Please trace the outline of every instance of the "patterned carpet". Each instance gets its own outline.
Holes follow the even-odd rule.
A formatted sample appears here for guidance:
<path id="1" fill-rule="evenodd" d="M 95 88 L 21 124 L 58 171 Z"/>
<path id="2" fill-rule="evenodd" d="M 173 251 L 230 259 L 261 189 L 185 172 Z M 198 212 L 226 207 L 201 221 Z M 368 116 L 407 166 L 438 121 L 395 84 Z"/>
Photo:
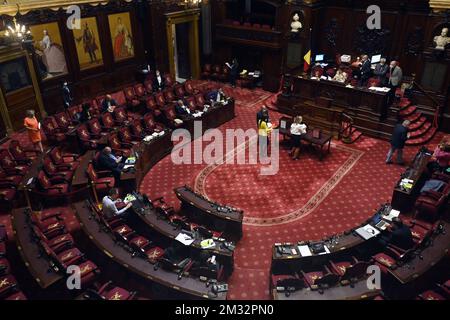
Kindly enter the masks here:
<path id="1" fill-rule="evenodd" d="M 235 270 L 229 282 L 230 290 L 228 295 L 229 299 L 270 299 L 268 287 L 272 245 L 277 242 L 292 242 L 301 240 L 318 239 L 349 229 L 371 216 L 379 204 L 390 200 L 394 185 L 404 168 L 396 165 L 387 165 L 383 162 L 390 143 L 370 138 L 363 137 L 355 144 L 346 146 L 334 140 L 330 155 L 321 162 L 311 152 L 304 152 L 299 161 L 292 161 L 282 147 L 280 154 L 280 170 L 277 175 L 261 177 L 258 173 L 259 165 L 215 165 L 209 166 L 204 164 L 174 165 L 169 156 L 160 161 L 145 177 L 140 187 L 140 191 L 148 194 L 151 198 L 163 196 L 178 209 L 179 203 L 172 189 L 181 185 L 188 184 L 212 199 L 222 203 L 242 208 L 245 212 L 244 236 L 237 245 L 235 256 Z M 261 90 L 235 89 L 226 86 L 225 92 L 236 99 L 236 118 L 220 127 L 221 131 L 231 128 L 241 128 L 245 130 L 256 126 L 256 112 L 266 100 L 273 96 L 269 93 Z M 411 160 L 419 147 L 409 147 L 405 149 L 405 160 Z M 76 229 L 79 225 L 72 214 L 66 214 L 71 229 Z M 8 215 L 2 215 L 0 219 L 0 223 L 8 225 L 11 237 L 10 219 Z M 443 134 L 439 133 L 428 145 L 432 149 L 442 138 Z M 281 115 L 272 111 L 270 115 L 274 124 Z M 18 138 L 27 145 L 25 134 L 19 134 Z"/>

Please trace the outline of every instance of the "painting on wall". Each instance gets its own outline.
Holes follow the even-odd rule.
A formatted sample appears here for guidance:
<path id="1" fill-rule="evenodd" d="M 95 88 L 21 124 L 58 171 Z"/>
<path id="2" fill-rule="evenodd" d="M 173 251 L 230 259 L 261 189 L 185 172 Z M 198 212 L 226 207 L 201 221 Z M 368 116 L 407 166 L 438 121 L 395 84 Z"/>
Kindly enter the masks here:
<path id="1" fill-rule="evenodd" d="M 97 23 L 97 19 L 94 17 L 90 17 L 86 18 L 81 18 L 81 29 L 74 29 L 73 31 L 80 69 L 83 70 L 103 65 L 103 59 L 99 35 Z"/>
<path id="2" fill-rule="evenodd" d="M 134 42 L 131 25 L 130 14 L 129 12 L 124 12 L 122 13 L 112 14 L 108 16 L 109 26 L 110 31 L 113 50 L 114 60 L 118 61 L 130 58 L 134 56 Z"/>
<path id="3" fill-rule="evenodd" d="M 28 70 L 27 62 L 25 57 L 21 58 L 7 61 L 0 64 L 0 83 L 4 93 L 6 94 L 26 87 L 31 85 L 31 79 Z"/>
<path id="4" fill-rule="evenodd" d="M 39 24 L 30 26 L 29 28 L 33 37 L 33 43 L 37 58 L 37 66 L 42 80 L 47 80 L 57 76 L 63 75 L 68 73 L 66 60 L 62 43 L 59 27 L 56 21 L 51 23 Z"/>

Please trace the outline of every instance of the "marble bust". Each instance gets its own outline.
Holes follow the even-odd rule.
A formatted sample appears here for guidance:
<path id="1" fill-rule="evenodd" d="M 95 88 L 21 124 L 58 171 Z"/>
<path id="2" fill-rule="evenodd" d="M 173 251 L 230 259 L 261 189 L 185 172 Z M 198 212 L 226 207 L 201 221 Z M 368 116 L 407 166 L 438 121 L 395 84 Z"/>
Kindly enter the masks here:
<path id="1" fill-rule="evenodd" d="M 293 17 L 293 20 L 291 24 L 291 32 L 297 32 L 302 28 L 302 24 L 299 20 L 300 17 L 299 16 L 296 12 Z"/>
<path id="2" fill-rule="evenodd" d="M 444 50 L 447 45 L 450 44 L 450 38 L 448 35 L 448 28 L 443 28 L 440 35 L 434 37 L 434 41 L 436 45 L 435 49 Z"/>

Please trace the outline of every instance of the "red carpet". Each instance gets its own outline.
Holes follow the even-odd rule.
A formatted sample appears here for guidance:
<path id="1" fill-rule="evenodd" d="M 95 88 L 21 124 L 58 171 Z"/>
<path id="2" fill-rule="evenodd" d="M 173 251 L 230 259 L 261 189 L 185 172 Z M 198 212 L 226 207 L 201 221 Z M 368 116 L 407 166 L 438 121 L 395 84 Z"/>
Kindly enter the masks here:
<path id="1" fill-rule="evenodd" d="M 395 165 L 387 165 L 383 162 L 390 143 L 362 136 L 355 145 L 343 145 L 337 141 L 330 154 L 322 163 L 311 153 L 303 153 L 299 161 L 291 161 L 284 150 L 280 150 L 280 171 L 277 175 L 263 177 L 258 175 L 258 166 L 221 165 L 210 172 L 207 165 L 173 165 L 170 156 L 159 162 L 148 174 L 142 182 L 140 189 L 152 197 L 164 196 L 168 202 L 180 207 L 172 188 L 186 184 L 203 191 L 204 194 L 217 201 L 244 209 L 245 213 L 244 235 L 237 246 L 235 254 L 235 270 L 229 282 L 230 288 L 228 298 L 233 299 L 269 299 L 268 285 L 272 245 L 277 242 L 292 242 L 300 240 L 319 239 L 329 235 L 349 229 L 371 216 L 379 204 L 390 200 L 394 185 L 405 168 Z M 254 128 L 256 124 L 256 112 L 271 94 L 261 90 L 233 89 L 227 86 L 225 91 L 236 99 L 236 118 L 220 127 L 222 131 L 228 128 Z M 419 147 L 407 147 L 405 151 L 405 158 L 410 161 Z M 432 148 L 442 139 L 443 133 L 438 133 L 428 145 Z M 270 115 L 273 123 L 277 123 L 280 114 L 272 111 Z M 0 216 L 0 223 L 10 225 L 9 216 Z M 70 216 L 67 222 L 71 227 L 76 228 L 77 224 Z"/>

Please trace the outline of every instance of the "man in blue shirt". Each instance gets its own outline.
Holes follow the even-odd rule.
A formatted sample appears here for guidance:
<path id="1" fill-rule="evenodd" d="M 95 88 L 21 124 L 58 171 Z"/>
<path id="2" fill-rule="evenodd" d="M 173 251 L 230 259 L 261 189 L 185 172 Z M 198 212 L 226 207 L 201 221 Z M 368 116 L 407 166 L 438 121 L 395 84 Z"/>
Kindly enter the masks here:
<path id="1" fill-rule="evenodd" d="M 394 131 L 392 135 L 391 142 L 391 147 L 387 155 L 386 163 L 391 165 L 392 161 L 393 154 L 397 151 L 397 164 L 404 164 L 403 157 L 403 150 L 406 141 L 409 137 L 408 128 L 410 121 L 406 120 L 400 123 L 395 126 Z"/>

